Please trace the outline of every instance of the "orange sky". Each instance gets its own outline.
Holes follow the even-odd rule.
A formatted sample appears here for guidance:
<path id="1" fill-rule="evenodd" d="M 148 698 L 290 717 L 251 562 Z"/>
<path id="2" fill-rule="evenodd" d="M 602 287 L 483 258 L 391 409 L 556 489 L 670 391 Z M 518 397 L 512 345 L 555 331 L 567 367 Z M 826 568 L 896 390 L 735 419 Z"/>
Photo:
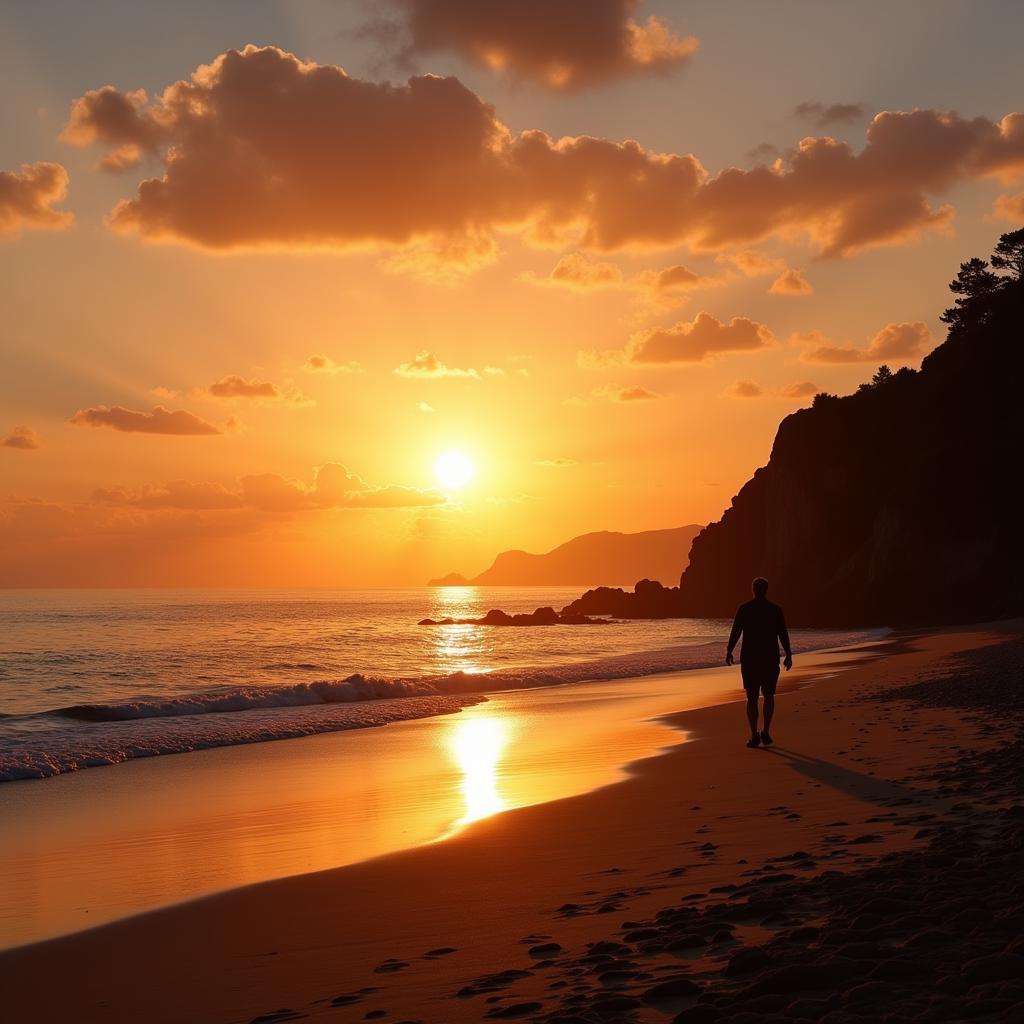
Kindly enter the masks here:
<path id="1" fill-rule="evenodd" d="M 545 549 L 589 529 L 638 530 L 714 520 L 768 453 L 778 420 L 820 391 L 849 392 L 881 363 L 912 366 L 943 337 L 938 319 L 959 260 L 990 251 L 996 235 L 1024 219 L 1024 115 L 1014 113 L 1024 72 L 1001 61 L 1021 9 L 993 2 L 1000 15 L 966 22 L 956 6 L 907 4 L 876 19 L 796 2 L 780 20 L 749 3 L 732 22 L 709 5 L 595 0 L 546 1 L 393 0 L 369 23 L 366 6 L 248 3 L 148 11 L 113 3 L 89 16 L 71 2 L 2 13 L 5 65 L 13 70 L 0 149 L 0 258 L 5 286 L 0 387 L 0 585 L 404 585 L 452 570 L 477 573 L 503 548 Z M 434 474 L 437 455 L 454 448 L 472 457 L 477 475 L 458 490 Z"/>

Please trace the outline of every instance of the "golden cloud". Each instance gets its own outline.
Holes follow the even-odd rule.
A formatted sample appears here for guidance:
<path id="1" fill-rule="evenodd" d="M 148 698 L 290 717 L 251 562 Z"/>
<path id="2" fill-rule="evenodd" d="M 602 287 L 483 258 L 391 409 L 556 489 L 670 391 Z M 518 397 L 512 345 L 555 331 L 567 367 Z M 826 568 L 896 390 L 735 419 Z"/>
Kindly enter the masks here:
<path id="1" fill-rule="evenodd" d="M 205 421 L 185 410 L 171 411 L 158 405 L 149 413 L 134 411 L 118 406 L 110 407 L 102 405 L 79 410 L 68 420 L 71 424 L 79 426 L 106 427 L 122 432 L 190 436 L 223 434 L 223 429 Z"/>
<path id="2" fill-rule="evenodd" d="M 441 51 L 452 51 L 480 66 L 557 90 L 573 90 L 632 75 L 667 71 L 683 65 L 697 49 L 698 41 L 691 36 L 678 36 L 661 18 L 651 15 L 642 23 L 633 19 L 640 0 L 486 0 L 392 0 L 400 21 L 381 19 L 370 24 L 365 31 L 388 43 L 401 36 L 399 59 L 407 62 L 416 55 Z"/>
<path id="3" fill-rule="evenodd" d="M 794 336 L 793 340 L 799 344 L 813 342 L 815 347 L 806 349 L 801 357 L 805 362 L 840 364 L 912 360 L 930 350 L 936 344 L 927 325 L 922 321 L 889 323 L 875 334 L 866 347 L 842 346 L 831 342 L 820 332 Z"/>
<path id="4" fill-rule="evenodd" d="M 792 296 L 807 296 L 813 294 L 814 288 L 806 279 L 801 271 L 792 268 L 785 271 L 773 281 L 769 289 L 769 294 Z"/>
<path id="5" fill-rule="evenodd" d="M 37 162 L 22 165 L 19 171 L 0 171 L 0 235 L 16 235 L 24 228 L 59 230 L 70 226 L 74 219 L 72 213 L 52 209 L 53 204 L 62 200 L 67 196 L 69 177 L 66 169 L 58 163 Z"/>
<path id="6" fill-rule="evenodd" d="M 774 335 L 767 327 L 746 317 L 733 317 L 728 325 L 706 312 L 699 312 L 692 322 L 681 321 L 668 328 L 652 328 L 633 334 L 625 350 L 625 361 L 636 364 L 662 364 L 698 363 L 722 354 L 764 349 L 775 345 Z"/>
<path id="7" fill-rule="evenodd" d="M 472 368 L 464 368 L 449 367 L 444 363 L 433 353 L 427 350 L 421 350 L 413 359 L 396 367 L 393 372 L 398 376 L 414 379 L 429 379 L 452 378 L 479 379 L 480 375 L 478 371 Z"/>
<path id="8" fill-rule="evenodd" d="M 66 135 L 73 144 L 155 147 L 164 174 L 142 181 L 135 196 L 118 204 L 110 217 L 114 228 L 208 248 L 425 247 L 440 254 L 488 251 L 497 231 L 516 231 L 532 244 L 604 251 L 678 247 L 712 250 L 798 233 L 808 236 L 825 256 L 840 257 L 868 247 L 901 243 L 949 225 L 954 211 L 931 200 L 965 181 L 991 176 L 1008 179 L 1024 172 L 1024 114 L 1010 113 L 997 122 L 934 110 L 880 113 L 871 121 L 861 150 L 829 137 L 805 138 L 790 156 L 768 167 L 728 168 L 711 177 L 696 156 L 654 152 L 633 141 L 617 142 L 584 136 L 555 139 L 537 129 L 515 133 L 499 120 L 492 108 L 454 78 L 414 77 L 401 87 L 351 78 L 338 66 L 306 62 L 271 46 L 225 52 L 151 101 L 128 100 L 131 116 L 90 92 L 75 102 Z"/>
<path id="9" fill-rule="evenodd" d="M 15 425 L 10 434 L 0 440 L 0 446 L 23 450 L 35 450 L 41 448 L 42 446 L 37 434 L 29 426 Z"/>

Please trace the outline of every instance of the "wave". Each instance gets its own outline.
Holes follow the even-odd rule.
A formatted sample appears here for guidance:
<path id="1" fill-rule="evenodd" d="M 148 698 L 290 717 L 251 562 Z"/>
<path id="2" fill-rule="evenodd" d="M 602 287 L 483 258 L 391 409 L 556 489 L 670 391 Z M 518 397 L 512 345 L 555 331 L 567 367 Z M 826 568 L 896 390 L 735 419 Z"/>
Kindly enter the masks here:
<path id="1" fill-rule="evenodd" d="M 237 712 L 259 709 L 282 708 L 337 703 L 350 703 L 406 697 L 435 695 L 442 691 L 424 680 L 377 679 L 354 675 L 342 680 L 301 683 L 283 687 L 243 688 L 211 694 L 191 695 L 170 699 L 155 698 L 114 704 L 77 704 L 46 713 L 89 722 L 110 722 L 163 717 L 176 717 Z"/>
<path id="2" fill-rule="evenodd" d="M 140 758 L 384 725 L 393 722 L 453 713 L 466 706 L 486 700 L 484 693 L 634 677 L 717 666 L 722 662 L 722 642 L 715 641 L 556 665 L 509 668 L 488 672 L 460 672 L 415 678 L 378 678 L 356 674 L 343 679 L 269 687 L 255 687 L 164 698 L 149 696 L 122 703 L 82 703 L 34 714 L 6 716 L 0 727 L 0 782 L 38 778 Z M 794 652 L 799 653 L 881 639 L 887 630 L 818 633 L 794 639 Z"/>

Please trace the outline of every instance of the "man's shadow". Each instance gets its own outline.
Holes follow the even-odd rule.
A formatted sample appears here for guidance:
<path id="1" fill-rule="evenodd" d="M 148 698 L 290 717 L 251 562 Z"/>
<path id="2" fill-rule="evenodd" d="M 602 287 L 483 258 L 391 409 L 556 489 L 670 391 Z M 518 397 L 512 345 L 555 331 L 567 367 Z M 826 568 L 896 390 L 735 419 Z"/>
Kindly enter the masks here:
<path id="1" fill-rule="evenodd" d="M 928 795 L 903 784 L 848 769 L 827 761 L 788 749 L 773 746 L 763 749 L 782 758 L 797 771 L 815 781 L 828 786 L 861 801 L 887 807 L 922 803 L 928 799 Z"/>

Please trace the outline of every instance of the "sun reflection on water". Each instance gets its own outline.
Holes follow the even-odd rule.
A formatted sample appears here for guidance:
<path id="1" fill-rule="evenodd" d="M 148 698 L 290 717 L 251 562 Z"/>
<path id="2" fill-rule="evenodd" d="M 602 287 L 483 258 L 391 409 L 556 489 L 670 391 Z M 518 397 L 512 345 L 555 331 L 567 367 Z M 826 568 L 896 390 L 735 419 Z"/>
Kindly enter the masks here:
<path id="1" fill-rule="evenodd" d="M 509 739 L 509 729 L 507 723 L 495 717 L 478 716 L 464 718 L 454 723 L 449 742 L 449 750 L 464 775 L 460 786 L 465 802 L 465 812 L 458 824 L 467 824 L 493 815 L 505 809 L 506 803 L 499 791 L 499 765 L 503 751 Z"/>

